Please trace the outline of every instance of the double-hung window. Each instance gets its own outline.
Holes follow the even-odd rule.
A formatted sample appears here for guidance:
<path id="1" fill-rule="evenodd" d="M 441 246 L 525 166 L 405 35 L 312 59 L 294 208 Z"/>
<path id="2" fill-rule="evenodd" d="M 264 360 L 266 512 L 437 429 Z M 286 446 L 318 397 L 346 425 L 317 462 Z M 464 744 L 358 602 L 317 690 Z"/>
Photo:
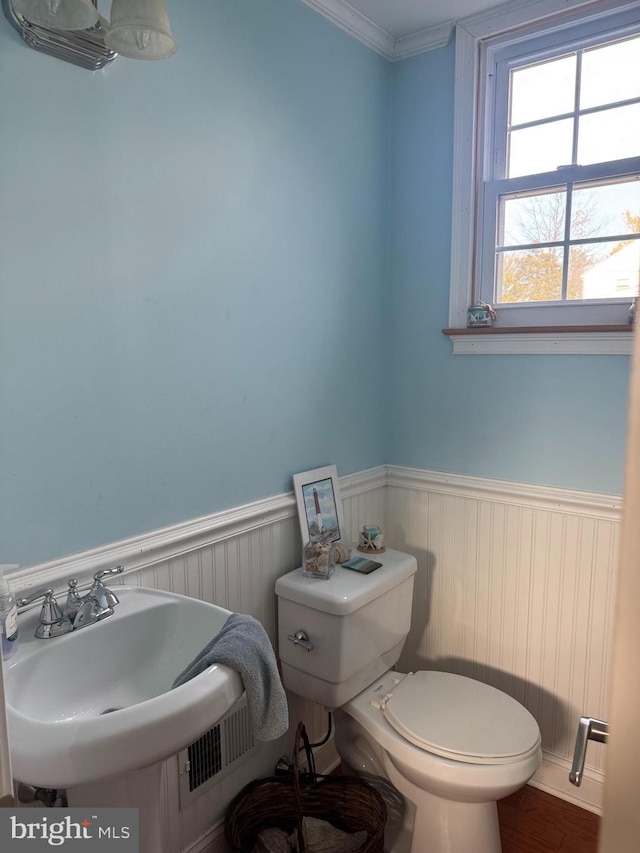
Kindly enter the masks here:
<path id="1" fill-rule="evenodd" d="M 521 332 L 526 328 L 559 331 L 561 327 L 628 328 L 630 306 L 640 287 L 640 3 L 606 2 L 587 5 L 579 14 L 564 15 L 474 40 L 476 70 L 473 127 L 473 168 L 469 173 L 472 195 L 467 223 L 455 223 L 456 200 L 461 207 L 460 167 L 458 163 L 458 199 L 454 187 L 454 242 L 468 224 L 468 264 L 454 263 L 452 273 L 458 277 L 458 296 L 452 298 L 452 326 L 462 326 L 464 300 L 490 302 L 499 317 L 495 326 Z M 452 256 L 462 248 L 453 243 Z M 458 151 L 458 159 L 465 154 L 463 145 Z"/>

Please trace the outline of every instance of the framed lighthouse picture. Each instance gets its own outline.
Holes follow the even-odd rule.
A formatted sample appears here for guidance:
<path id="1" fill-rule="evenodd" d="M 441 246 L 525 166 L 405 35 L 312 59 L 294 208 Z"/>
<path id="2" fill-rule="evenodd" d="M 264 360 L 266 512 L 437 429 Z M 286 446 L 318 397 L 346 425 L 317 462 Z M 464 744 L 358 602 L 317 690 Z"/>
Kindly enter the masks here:
<path id="1" fill-rule="evenodd" d="M 297 504 L 303 543 L 308 542 L 312 536 L 324 535 L 333 543 L 342 539 L 344 529 L 337 471 L 335 464 L 325 467 L 293 475 L 294 488 Z"/>

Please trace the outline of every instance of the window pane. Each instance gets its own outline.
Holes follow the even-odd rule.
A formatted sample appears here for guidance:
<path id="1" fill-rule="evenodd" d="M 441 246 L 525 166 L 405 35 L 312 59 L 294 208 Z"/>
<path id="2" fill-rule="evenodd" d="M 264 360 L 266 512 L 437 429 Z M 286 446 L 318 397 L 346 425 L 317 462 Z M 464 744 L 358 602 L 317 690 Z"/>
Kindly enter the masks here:
<path id="1" fill-rule="evenodd" d="M 570 239 L 583 239 L 587 237 L 620 235 L 632 233 L 640 233 L 640 180 L 635 179 L 605 184 L 578 185 L 574 189 L 572 203 L 571 230 Z"/>
<path id="2" fill-rule="evenodd" d="M 566 206 L 566 192 L 556 192 L 540 193 L 535 195 L 503 197 L 500 201 L 499 220 L 499 245 L 508 246 L 559 241 L 564 239 Z"/>
<path id="3" fill-rule="evenodd" d="M 637 156 L 640 154 L 640 104 L 633 104 L 628 106 L 601 111 L 581 117 L 579 126 L 578 163 L 584 165 Z"/>
<path id="4" fill-rule="evenodd" d="M 576 54 L 574 54 L 558 59 L 526 67 L 513 71 L 511 77 L 510 124 L 517 125 L 574 111 Z"/>
<path id="5" fill-rule="evenodd" d="M 583 54 L 580 105 L 581 109 L 607 104 L 640 96 L 640 36 L 588 51 Z"/>
<path id="6" fill-rule="evenodd" d="M 572 131 L 573 121 L 569 118 L 529 128 L 513 131 L 509 135 L 508 177 L 516 177 L 553 171 L 560 165 L 566 165 L 572 163 Z"/>
<path id="7" fill-rule="evenodd" d="M 496 260 L 497 277 L 495 303 L 534 302 L 556 300 L 561 299 L 563 250 L 559 248 L 544 248 L 522 251 L 509 251 L 498 253 Z"/>
<path id="8" fill-rule="evenodd" d="M 633 298 L 637 296 L 640 277 L 640 240 L 632 240 L 571 247 L 569 258 L 569 274 L 568 299 L 578 299 Z"/>

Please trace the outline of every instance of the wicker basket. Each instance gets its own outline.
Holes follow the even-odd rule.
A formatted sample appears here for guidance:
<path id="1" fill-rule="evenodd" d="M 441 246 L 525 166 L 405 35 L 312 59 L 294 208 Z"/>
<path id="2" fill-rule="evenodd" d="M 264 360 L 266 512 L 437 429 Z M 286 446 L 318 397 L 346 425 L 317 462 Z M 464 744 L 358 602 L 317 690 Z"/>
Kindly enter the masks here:
<path id="1" fill-rule="evenodd" d="M 351 833 L 364 830 L 368 833 L 368 839 L 358 853 L 383 853 L 384 831 L 387 816 L 385 804 L 380 794 L 363 780 L 352 776 L 320 776 L 313 771 L 313 760 L 304 724 L 299 722 L 296 733 L 291 776 L 275 777 L 254 781 L 241 790 L 228 807 L 225 819 L 225 835 L 228 843 L 236 853 L 252 853 L 259 830 L 276 826 L 289 833 L 297 831 L 299 853 L 306 853 L 302 832 L 302 817 L 306 816 L 327 820 L 339 829 Z M 300 774 L 299 759 L 304 744 L 311 773 Z"/>

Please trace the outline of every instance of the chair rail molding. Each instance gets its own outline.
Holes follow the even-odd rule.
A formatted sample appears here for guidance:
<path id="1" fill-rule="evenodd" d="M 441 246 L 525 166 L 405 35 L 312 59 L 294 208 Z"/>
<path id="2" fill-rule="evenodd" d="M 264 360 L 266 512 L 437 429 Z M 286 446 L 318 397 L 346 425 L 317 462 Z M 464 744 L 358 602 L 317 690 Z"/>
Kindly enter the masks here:
<path id="1" fill-rule="evenodd" d="M 389 465 L 387 469 L 387 485 L 496 502 L 567 513 L 613 521 L 621 520 L 622 502 L 620 495 L 610 495 L 529 484 L 399 466 Z"/>
<path id="2" fill-rule="evenodd" d="M 164 562 L 287 519 L 297 517 L 297 505 L 293 492 L 287 492 L 142 534 L 72 555 L 6 573 L 14 589 L 65 583 L 69 577 L 76 577 L 81 583 L 96 571 L 114 564 L 123 564 L 125 568 L 124 576 L 152 565 Z M 386 466 L 380 466 L 340 477 L 340 489 L 342 498 L 352 497 L 386 486 Z"/>

